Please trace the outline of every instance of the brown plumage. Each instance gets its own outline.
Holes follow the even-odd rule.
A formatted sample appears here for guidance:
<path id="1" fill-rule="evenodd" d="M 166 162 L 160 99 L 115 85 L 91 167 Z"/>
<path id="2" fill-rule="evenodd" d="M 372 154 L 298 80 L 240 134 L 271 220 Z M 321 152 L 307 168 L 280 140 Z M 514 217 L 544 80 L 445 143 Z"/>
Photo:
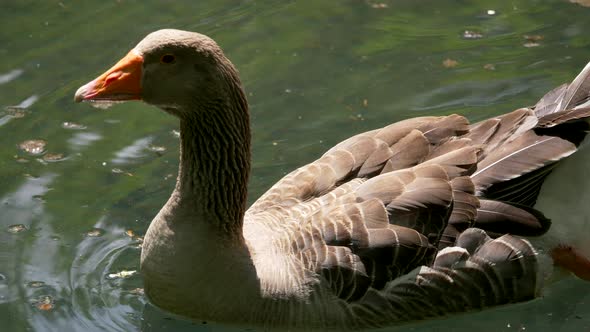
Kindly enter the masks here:
<path id="1" fill-rule="evenodd" d="M 544 96 L 535 107 L 523 108 L 472 125 L 461 115 L 421 117 L 402 121 L 352 137 L 335 146 L 315 161 L 286 175 L 244 212 L 249 171 L 250 141 L 248 109 L 236 70 L 212 39 L 199 34 L 175 30 L 161 30 L 148 35 L 125 59 L 103 75 L 79 89 L 75 100 L 124 100 L 140 98 L 181 119 L 181 160 L 177 185 L 171 197 L 153 221 L 146 233 L 141 262 L 146 294 L 151 301 L 167 310 L 196 319 L 278 327 L 351 329 L 384 326 L 402 322 L 531 299 L 538 295 L 543 285 L 542 267 L 535 249 L 520 236 L 542 235 L 551 226 L 548 220 L 533 208 L 543 181 L 559 161 L 575 152 L 587 132 L 589 109 L 583 107 L 590 89 L 588 65 L 570 85 L 563 85 Z M 140 82 L 119 73 L 140 71 Z"/>

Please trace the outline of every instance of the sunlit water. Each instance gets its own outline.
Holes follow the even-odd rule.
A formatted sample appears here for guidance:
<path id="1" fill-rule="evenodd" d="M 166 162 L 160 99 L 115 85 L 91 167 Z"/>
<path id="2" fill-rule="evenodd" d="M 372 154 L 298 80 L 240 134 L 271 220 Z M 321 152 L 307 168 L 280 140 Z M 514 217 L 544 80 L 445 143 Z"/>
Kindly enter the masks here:
<path id="1" fill-rule="evenodd" d="M 146 304 L 138 271 L 141 238 L 153 216 L 165 201 L 175 181 L 178 153 L 177 121 L 156 109 L 134 102 L 99 110 L 72 102 L 76 89 L 109 67 L 149 32 L 165 26 L 198 31 L 216 38 L 239 69 L 251 103 L 254 159 L 250 191 L 250 202 L 285 173 L 313 159 L 339 141 L 355 133 L 412 116 L 459 112 L 474 121 L 533 103 L 549 89 L 572 78 L 590 58 L 590 9 L 567 1 L 473 1 L 469 2 L 372 0 L 328 1 L 92 1 L 60 1 L 7 1 L 0 4 L 0 254 L 0 331 L 214 331 L 221 327 L 183 321 Z M 590 285 L 570 277 L 549 288 L 541 298 L 528 303 L 387 329 L 391 331 L 585 331 L 590 330 Z M 590 183 L 564 182 L 564 186 L 578 185 L 572 213 L 585 217 Z"/>

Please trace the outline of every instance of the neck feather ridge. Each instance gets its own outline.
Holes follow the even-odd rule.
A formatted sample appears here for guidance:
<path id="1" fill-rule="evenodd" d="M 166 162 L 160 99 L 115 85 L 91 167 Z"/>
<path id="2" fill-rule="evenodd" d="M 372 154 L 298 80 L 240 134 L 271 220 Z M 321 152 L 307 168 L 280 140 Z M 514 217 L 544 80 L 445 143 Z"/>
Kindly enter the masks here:
<path id="1" fill-rule="evenodd" d="M 247 185 L 250 169 L 250 135 L 248 111 L 241 88 L 237 93 L 241 98 L 233 102 L 215 101 L 190 113 L 190 116 L 184 117 L 180 120 L 181 145 L 179 173 L 175 190 L 179 204 L 185 209 L 192 209 L 197 218 L 206 220 L 194 220 L 190 222 L 207 222 L 215 229 L 233 238 L 236 236 L 241 238 L 242 224 L 247 202 Z"/>

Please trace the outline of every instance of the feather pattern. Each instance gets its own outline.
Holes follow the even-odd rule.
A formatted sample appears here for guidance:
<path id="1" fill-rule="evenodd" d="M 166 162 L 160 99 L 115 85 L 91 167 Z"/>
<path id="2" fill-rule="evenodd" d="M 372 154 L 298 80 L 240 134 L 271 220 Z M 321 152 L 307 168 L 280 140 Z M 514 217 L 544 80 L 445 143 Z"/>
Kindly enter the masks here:
<path id="1" fill-rule="evenodd" d="M 75 100 L 140 97 L 116 90 L 125 84 L 106 84 L 104 80 L 140 79 L 143 99 L 178 117 L 181 125 L 181 157 L 178 182 L 169 200 L 152 222 L 143 242 L 141 266 L 146 294 L 154 304 L 178 314 L 198 319 L 297 329 L 355 329 L 376 327 L 531 299 L 539 295 L 543 285 L 541 263 L 533 246 L 517 235 L 542 235 L 551 225 L 544 215 L 532 208 L 544 179 L 560 161 L 575 152 L 587 133 L 590 110 L 586 107 L 590 89 L 590 63 L 572 82 L 550 91 L 533 107 L 526 107 L 473 124 L 461 115 L 416 117 L 353 136 L 330 149 L 320 158 L 287 174 L 246 210 L 246 190 L 250 166 L 250 138 L 248 105 L 236 69 L 211 38 L 191 32 L 166 29 L 149 34 L 112 72 L 128 65 L 151 69 L 139 75 L 103 75 L 77 90 Z M 158 61 L 163 55 L 181 53 L 174 65 L 179 78 Z M 208 78 L 187 82 L 196 68 Z"/>
<path id="2" fill-rule="evenodd" d="M 298 225 L 315 231 L 289 233 L 289 238 L 296 239 L 290 250 L 298 253 L 306 268 L 323 277 L 317 283 L 327 283 L 334 294 L 350 305 L 356 325 L 377 327 L 393 321 L 418 319 L 534 298 L 542 286 L 536 253 L 529 242 L 504 233 L 526 236 L 541 236 L 550 226 L 550 221 L 532 207 L 543 181 L 559 161 L 576 151 L 579 142 L 553 131 L 573 122 L 585 122 L 590 113 L 586 108 L 559 110 L 558 105 L 571 86 L 560 87 L 550 92 L 533 108 L 525 108 L 471 125 L 461 116 L 413 118 L 355 136 L 337 145 L 316 161 L 283 178 L 251 207 L 245 222 L 256 219 L 252 212 L 267 213 L 281 205 L 277 195 L 281 188 L 300 188 L 299 195 L 287 198 L 298 203 L 280 212 L 290 215 L 274 220 L 281 225 L 288 218 L 298 219 Z M 320 190 L 315 182 L 301 183 L 298 178 L 321 178 L 324 173 L 329 174 Z M 580 135 L 585 135 L 584 127 L 576 127 Z M 288 189 L 285 193 L 293 194 L 297 191 Z M 339 171 L 318 171 L 325 168 Z"/>

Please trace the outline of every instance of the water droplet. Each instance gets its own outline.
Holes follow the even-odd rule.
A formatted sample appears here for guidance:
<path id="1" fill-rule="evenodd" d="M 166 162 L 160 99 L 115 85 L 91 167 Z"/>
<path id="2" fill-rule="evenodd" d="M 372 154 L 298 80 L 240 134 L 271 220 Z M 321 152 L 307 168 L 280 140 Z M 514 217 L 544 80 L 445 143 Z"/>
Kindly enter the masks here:
<path id="1" fill-rule="evenodd" d="M 19 144 L 19 148 L 24 151 L 30 154 L 35 155 L 39 155 L 43 153 L 47 144 L 47 142 L 43 140 L 37 139 L 33 140 L 28 140 L 24 141 Z"/>
<path id="2" fill-rule="evenodd" d="M 62 128 L 67 129 L 78 130 L 82 130 L 88 128 L 85 126 L 77 123 L 71 122 L 63 122 L 62 124 Z"/>
<path id="3" fill-rule="evenodd" d="M 7 230 L 8 230 L 9 233 L 13 233 L 14 234 L 22 232 L 26 230 L 27 230 L 26 226 L 22 224 L 12 224 L 14 225 L 9 225 Z"/>

